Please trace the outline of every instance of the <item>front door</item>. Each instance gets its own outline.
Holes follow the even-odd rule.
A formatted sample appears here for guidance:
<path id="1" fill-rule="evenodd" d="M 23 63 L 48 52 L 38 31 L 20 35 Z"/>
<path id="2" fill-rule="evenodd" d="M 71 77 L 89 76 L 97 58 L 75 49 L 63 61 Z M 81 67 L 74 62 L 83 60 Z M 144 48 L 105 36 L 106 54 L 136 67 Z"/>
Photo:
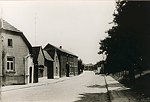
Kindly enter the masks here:
<path id="1" fill-rule="evenodd" d="M 30 67 L 29 70 L 30 75 L 29 79 L 29 83 L 32 83 L 32 67 Z"/>

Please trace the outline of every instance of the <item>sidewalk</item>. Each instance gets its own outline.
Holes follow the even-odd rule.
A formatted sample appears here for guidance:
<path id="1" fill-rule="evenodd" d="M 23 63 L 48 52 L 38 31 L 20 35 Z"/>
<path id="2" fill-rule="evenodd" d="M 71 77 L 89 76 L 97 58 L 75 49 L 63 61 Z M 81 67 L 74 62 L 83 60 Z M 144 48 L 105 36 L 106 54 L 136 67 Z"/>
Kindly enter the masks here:
<path id="1" fill-rule="evenodd" d="M 111 101 L 112 102 L 142 102 L 140 101 L 136 98 L 136 94 L 135 93 L 131 91 L 131 89 L 124 86 L 117 81 L 113 78 L 111 76 L 107 76 L 106 78 L 109 92 L 110 97 Z"/>
<path id="2" fill-rule="evenodd" d="M 135 76 L 135 80 L 134 85 L 132 85 L 132 89 L 126 90 L 124 90 L 124 94 L 127 96 L 128 95 L 127 92 L 131 94 L 133 95 L 131 96 L 137 97 L 135 98 L 141 102 L 150 102 L 150 90 L 149 92 L 150 88 L 150 83 L 148 81 L 150 77 L 150 70 L 145 70 L 147 71 L 143 71 L 141 74 L 141 77 L 140 74 L 136 74 Z M 124 86 L 131 87 L 130 84 L 129 80 L 127 79 L 123 79 L 123 77 L 121 78 L 116 75 L 115 75 L 111 77 L 115 78 L 117 81 L 118 81 L 122 83 L 122 84 L 119 85 L 125 84 L 123 85 L 126 85 Z M 130 97 L 129 95 L 128 97 Z"/>
<path id="3" fill-rule="evenodd" d="M 66 80 L 70 80 L 69 79 L 74 77 L 64 77 L 60 78 L 56 79 L 58 78 L 54 79 L 47 79 L 47 77 L 42 77 L 44 78 L 39 78 L 39 82 L 37 83 L 31 83 L 24 85 L 13 85 L 5 86 L 1 88 L 1 92 L 11 91 L 21 89 L 33 87 L 46 85 L 49 84 L 61 82 Z"/>

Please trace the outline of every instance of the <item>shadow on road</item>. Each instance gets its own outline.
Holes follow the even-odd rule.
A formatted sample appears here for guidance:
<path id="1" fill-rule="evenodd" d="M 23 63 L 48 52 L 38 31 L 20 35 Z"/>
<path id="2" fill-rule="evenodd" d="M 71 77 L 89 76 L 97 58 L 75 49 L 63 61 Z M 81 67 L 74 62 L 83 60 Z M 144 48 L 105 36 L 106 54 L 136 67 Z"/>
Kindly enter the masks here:
<path id="1" fill-rule="evenodd" d="M 108 84 L 108 87 L 125 87 L 119 83 L 110 83 L 112 84 Z M 106 85 L 99 85 L 95 84 L 96 85 L 88 86 L 86 87 L 90 88 L 106 88 Z"/>
<path id="2" fill-rule="evenodd" d="M 111 90 L 110 93 L 111 100 L 114 102 L 144 102 L 146 101 L 142 101 L 139 96 L 136 95 L 136 93 L 132 92 L 131 89 L 125 89 L 127 90 L 120 89 L 122 90 Z"/>
<path id="3" fill-rule="evenodd" d="M 108 83 L 109 90 L 109 94 L 107 93 L 92 93 L 78 94 L 82 97 L 79 97 L 79 100 L 73 102 L 110 102 L 108 95 L 110 95 L 110 98 L 112 102 L 149 102 L 149 100 L 145 99 L 143 100 L 142 96 L 136 94 L 136 92 L 132 92 L 134 91 L 129 88 L 124 87 L 122 84 L 118 83 L 110 83 L 109 85 Z M 96 85 L 88 86 L 86 87 L 91 88 L 99 88 L 100 91 L 102 88 L 106 88 L 106 85 L 100 85 L 94 84 Z"/>
<path id="4" fill-rule="evenodd" d="M 80 98 L 80 99 L 76 101 L 73 102 L 107 102 L 108 98 L 107 100 L 107 93 L 87 93 L 83 94 L 78 94 L 82 96 L 78 98 Z"/>
<path id="5" fill-rule="evenodd" d="M 95 84 L 96 85 L 88 86 L 86 87 L 90 88 L 106 88 L 106 85 L 99 85 Z"/>

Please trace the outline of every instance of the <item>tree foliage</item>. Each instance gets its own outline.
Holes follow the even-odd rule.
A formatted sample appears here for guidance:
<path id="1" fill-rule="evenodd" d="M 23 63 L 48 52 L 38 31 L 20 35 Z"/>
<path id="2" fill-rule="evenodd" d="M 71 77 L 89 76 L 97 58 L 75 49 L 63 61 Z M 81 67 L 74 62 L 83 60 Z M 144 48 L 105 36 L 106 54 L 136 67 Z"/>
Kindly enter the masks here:
<path id="1" fill-rule="evenodd" d="M 138 1 L 122 1 L 120 2 L 116 2 L 117 6 L 116 5 L 116 10 L 114 14 L 114 18 L 113 23 L 114 21 L 114 26 L 110 29 L 108 31 L 108 37 L 103 40 L 100 41 L 100 50 L 99 54 L 105 53 L 107 55 L 105 69 L 108 73 L 113 73 L 118 72 L 123 70 L 127 70 L 132 71 L 136 69 L 139 70 L 143 70 L 143 68 L 149 68 L 150 66 L 149 61 L 150 63 L 150 46 L 148 45 L 150 42 L 150 2 Z"/>
<path id="2" fill-rule="evenodd" d="M 81 59 L 79 59 L 78 62 L 78 74 L 81 74 L 82 73 L 84 69 L 84 65 Z"/>

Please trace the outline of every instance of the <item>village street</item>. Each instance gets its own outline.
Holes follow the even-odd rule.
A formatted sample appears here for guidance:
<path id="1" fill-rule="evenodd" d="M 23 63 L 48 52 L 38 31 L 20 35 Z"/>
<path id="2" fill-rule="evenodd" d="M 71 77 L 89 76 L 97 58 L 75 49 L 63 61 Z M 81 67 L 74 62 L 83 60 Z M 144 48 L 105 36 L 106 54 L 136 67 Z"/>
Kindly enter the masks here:
<path id="1" fill-rule="evenodd" d="M 110 97 L 108 96 L 105 82 L 104 76 L 100 75 L 94 75 L 96 74 L 92 71 L 85 71 L 84 73 L 78 76 L 62 78 L 58 79 L 51 79 L 46 82 L 44 83 L 46 84 L 35 84 L 35 86 L 16 89 L 14 90 L 6 90 L 7 86 L 2 88 L 2 100 L 0 101 L 5 102 L 110 102 L 109 99 L 111 98 L 112 100 L 112 102 L 121 102 L 121 101 L 126 102 L 134 102 L 135 99 L 132 97 L 125 95 L 120 91 L 125 90 L 128 88 L 121 87 L 118 82 L 113 79 L 112 77 L 108 76 L 106 78 L 107 82 L 109 87 L 108 88 L 109 90 L 113 90 L 112 93 L 111 97 Z M 120 90 L 119 97 L 116 95 L 119 95 L 115 93 Z M 131 99 L 128 100 L 127 97 Z M 53 81 L 56 80 L 58 81 Z"/>

